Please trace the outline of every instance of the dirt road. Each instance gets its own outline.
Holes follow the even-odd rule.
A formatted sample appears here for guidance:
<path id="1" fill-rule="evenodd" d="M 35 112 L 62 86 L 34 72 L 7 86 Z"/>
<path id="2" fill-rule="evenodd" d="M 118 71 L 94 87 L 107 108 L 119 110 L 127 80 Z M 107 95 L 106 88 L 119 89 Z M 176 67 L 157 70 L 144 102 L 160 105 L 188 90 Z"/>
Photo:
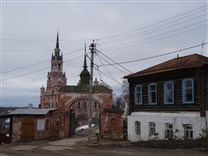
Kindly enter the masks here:
<path id="1" fill-rule="evenodd" d="M 6 144 L 0 145 L 0 156 L 107 156 L 153 156 L 157 155 L 162 156 L 207 156 L 208 154 L 208 153 L 204 152 L 203 152 L 199 149 L 164 149 L 148 148 L 144 148 L 129 146 L 124 147 L 108 146 L 98 146 L 90 147 L 86 145 L 87 143 L 87 138 L 85 137 L 80 137 L 76 138 L 71 138 L 54 141 L 46 141 L 48 140 L 40 141 L 35 141 L 27 143 L 10 144 Z"/>

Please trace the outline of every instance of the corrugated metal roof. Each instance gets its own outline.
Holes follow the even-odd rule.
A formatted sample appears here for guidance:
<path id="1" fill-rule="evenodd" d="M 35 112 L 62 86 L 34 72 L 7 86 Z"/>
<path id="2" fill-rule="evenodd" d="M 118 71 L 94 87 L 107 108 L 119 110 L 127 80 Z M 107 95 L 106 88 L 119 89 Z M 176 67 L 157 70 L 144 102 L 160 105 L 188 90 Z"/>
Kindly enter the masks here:
<path id="1" fill-rule="evenodd" d="M 153 74 L 158 73 L 169 71 L 180 69 L 186 68 L 197 67 L 204 66 L 202 65 L 208 64 L 208 57 L 203 56 L 198 54 L 193 54 L 191 55 L 190 55 L 182 57 L 178 57 L 165 62 L 159 64 L 146 69 L 129 75 L 124 77 L 127 78 L 128 78 L 140 76 Z"/>
<path id="2" fill-rule="evenodd" d="M 46 115 L 48 112 L 54 110 L 52 109 L 17 109 L 13 111 L 5 115 Z"/>

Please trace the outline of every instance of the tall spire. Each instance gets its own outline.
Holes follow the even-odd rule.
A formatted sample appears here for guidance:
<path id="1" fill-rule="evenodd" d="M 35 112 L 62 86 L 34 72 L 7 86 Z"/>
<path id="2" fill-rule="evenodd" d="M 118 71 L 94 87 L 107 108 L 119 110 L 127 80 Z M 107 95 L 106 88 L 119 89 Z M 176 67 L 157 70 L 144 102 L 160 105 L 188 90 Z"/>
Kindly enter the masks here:
<path id="1" fill-rule="evenodd" d="M 87 69 L 86 54 L 86 44 L 85 42 L 85 47 L 84 60 L 84 64 L 83 68 L 86 69 Z"/>
<path id="2" fill-rule="evenodd" d="M 90 74 L 88 70 L 87 71 L 87 66 L 86 55 L 87 57 L 86 52 L 86 43 L 85 45 L 85 51 L 84 60 L 84 64 L 82 72 L 80 74 L 80 85 L 89 85 Z"/>
<path id="3" fill-rule="evenodd" d="M 59 32 L 57 30 L 57 37 L 56 44 L 56 48 L 59 49 Z"/>

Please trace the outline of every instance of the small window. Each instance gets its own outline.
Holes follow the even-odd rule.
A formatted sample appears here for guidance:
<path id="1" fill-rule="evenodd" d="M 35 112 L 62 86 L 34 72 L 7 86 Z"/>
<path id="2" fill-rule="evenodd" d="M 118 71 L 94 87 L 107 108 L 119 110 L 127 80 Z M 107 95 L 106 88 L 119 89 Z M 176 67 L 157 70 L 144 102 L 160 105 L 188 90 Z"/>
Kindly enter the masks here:
<path id="1" fill-rule="evenodd" d="M 165 126 L 165 138 L 172 139 L 173 137 L 173 125 L 169 123 L 166 123 Z"/>
<path id="2" fill-rule="evenodd" d="M 183 99 L 183 103 L 187 104 L 192 103 L 194 103 L 194 83 L 193 79 L 184 79 L 182 82 L 182 87 L 183 91 L 182 89 Z"/>
<path id="3" fill-rule="evenodd" d="M 84 102 L 84 109 L 87 109 L 87 102 Z"/>
<path id="4" fill-rule="evenodd" d="M 157 104 L 157 88 L 155 83 L 151 83 L 153 84 L 149 84 L 148 87 L 148 98 L 149 104 Z"/>
<path id="5" fill-rule="evenodd" d="M 94 104 L 94 108 L 97 109 L 98 107 L 96 106 L 98 106 L 96 101 Z"/>
<path id="6" fill-rule="evenodd" d="M 141 133 L 141 125 L 139 121 L 135 121 L 135 133 L 138 135 L 142 134 Z"/>
<path id="7" fill-rule="evenodd" d="M 149 122 L 149 136 L 155 135 L 155 123 L 153 122 Z"/>
<path id="8" fill-rule="evenodd" d="M 184 135 L 185 139 L 193 139 L 193 130 L 192 125 L 185 125 L 184 128 Z"/>
<path id="9" fill-rule="evenodd" d="M 135 104 L 142 104 L 142 86 L 140 85 L 136 85 L 135 90 Z"/>
<path id="10" fill-rule="evenodd" d="M 167 104 L 173 104 L 174 102 L 174 84 L 171 80 L 170 82 L 165 82 L 164 85 L 164 103 Z"/>
<path id="11" fill-rule="evenodd" d="M 81 107 L 81 106 L 80 102 L 77 102 L 77 108 L 80 109 Z"/>
<path id="12" fill-rule="evenodd" d="M 45 119 L 37 119 L 37 131 L 45 130 Z"/>

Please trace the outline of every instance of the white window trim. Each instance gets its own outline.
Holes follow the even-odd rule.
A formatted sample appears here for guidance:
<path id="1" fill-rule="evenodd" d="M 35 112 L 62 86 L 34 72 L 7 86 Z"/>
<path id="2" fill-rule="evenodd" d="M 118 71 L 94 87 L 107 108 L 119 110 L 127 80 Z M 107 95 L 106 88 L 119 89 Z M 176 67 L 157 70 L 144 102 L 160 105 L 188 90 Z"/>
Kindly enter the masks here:
<path id="1" fill-rule="evenodd" d="M 174 82 L 172 81 L 166 81 L 164 84 L 164 104 L 174 104 Z M 166 89 L 166 84 L 169 84 L 167 83 L 171 83 L 172 87 L 172 92 L 173 102 L 169 102 L 165 100 L 167 99 L 165 97 L 167 96 L 166 92 L 167 88 Z"/>
<path id="2" fill-rule="evenodd" d="M 143 103 L 142 96 L 142 85 L 136 85 L 135 88 L 135 93 L 134 91 L 135 95 L 134 100 L 136 105 L 141 105 Z M 139 99 L 137 97 L 137 93 L 140 93 L 136 91 L 137 89 L 137 87 L 141 87 L 141 93 L 140 91 L 141 97 L 141 102 L 140 102 L 136 99 Z"/>
<path id="3" fill-rule="evenodd" d="M 195 99 L 194 94 L 194 82 L 193 78 L 186 78 L 188 79 L 183 79 L 182 82 L 182 98 L 183 104 L 190 104 L 194 103 L 194 97 Z M 185 98 L 185 82 L 187 81 L 191 81 L 192 83 L 192 101 L 186 101 Z"/>
<path id="4" fill-rule="evenodd" d="M 187 139 L 193 139 L 193 126 L 191 124 L 187 124 L 185 125 L 184 126 L 184 138 Z M 186 132 L 187 130 L 189 134 L 188 135 L 187 137 Z M 188 126 L 192 128 L 191 129 L 187 129 Z M 190 134 L 192 133 L 192 138 Z"/>
<path id="5" fill-rule="evenodd" d="M 166 123 L 165 126 L 165 138 L 167 138 L 171 139 L 173 136 L 173 124 L 169 123 Z M 169 127 L 170 124 L 172 127 L 172 129 L 170 128 Z M 169 131 L 168 130 L 172 132 L 170 133 L 166 132 Z M 169 136 L 171 133 L 171 137 Z M 168 134 L 169 134 L 169 135 L 168 136 Z"/>
<path id="6" fill-rule="evenodd" d="M 151 105 L 156 105 L 157 103 L 157 84 L 155 83 L 150 83 L 148 86 L 148 104 Z M 150 101 L 150 87 L 151 85 L 155 85 L 156 98 L 156 102 L 155 103 L 151 102 Z"/>

